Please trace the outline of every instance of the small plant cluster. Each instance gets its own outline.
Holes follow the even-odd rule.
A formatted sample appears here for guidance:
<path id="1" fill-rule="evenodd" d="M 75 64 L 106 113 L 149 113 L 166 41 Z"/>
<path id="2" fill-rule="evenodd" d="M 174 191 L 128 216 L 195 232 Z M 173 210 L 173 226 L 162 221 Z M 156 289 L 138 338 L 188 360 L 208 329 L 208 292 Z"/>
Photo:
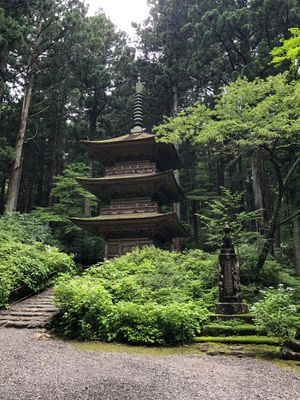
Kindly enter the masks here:
<path id="1" fill-rule="evenodd" d="M 53 246 L 55 242 L 48 228 L 38 222 L 36 218 L 23 214 L 10 214 L 0 219 L 0 307 L 7 307 L 10 293 L 15 289 L 25 286 L 34 292 L 37 292 L 45 287 L 48 283 L 50 277 L 54 277 L 61 272 L 70 272 L 74 271 L 75 267 L 72 257 L 64 253 L 60 252 L 57 248 Z"/>
<path id="2" fill-rule="evenodd" d="M 278 288 L 271 287 L 265 290 L 261 291 L 262 297 L 263 299 L 253 305 L 252 310 L 255 315 L 255 322 L 258 329 L 266 332 L 270 335 L 281 339 L 282 340 L 289 338 L 294 337 L 297 328 L 300 324 L 299 309 L 298 311 L 297 306 L 292 304 L 293 288 L 284 288 L 283 285 L 279 285 Z"/>
<path id="3" fill-rule="evenodd" d="M 142 249 L 136 249 L 131 253 L 112 260 L 107 260 L 92 267 L 83 276 L 73 278 L 65 277 L 60 280 L 55 289 L 56 302 L 64 311 L 59 327 L 61 333 L 68 337 L 73 338 L 110 341 L 114 340 L 131 343 L 151 345 L 173 345 L 191 342 L 199 331 L 201 324 L 208 316 L 207 306 L 214 303 L 216 294 L 217 274 L 217 257 L 198 250 L 191 250 L 185 253 L 170 252 L 151 247 Z"/>

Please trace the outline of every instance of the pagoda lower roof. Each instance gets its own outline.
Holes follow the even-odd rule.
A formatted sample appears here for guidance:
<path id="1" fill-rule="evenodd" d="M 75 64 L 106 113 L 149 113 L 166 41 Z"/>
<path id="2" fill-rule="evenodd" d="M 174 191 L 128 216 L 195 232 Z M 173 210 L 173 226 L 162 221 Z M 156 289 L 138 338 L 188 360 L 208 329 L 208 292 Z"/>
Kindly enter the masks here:
<path id="1" fill-rule="evenodd" d="M 158 238 L 161 240 L 170 240 L 175 237 L 186 237 L 188 233 L 182 225 L 175 212 L 161 214 L 159 213 L 138 213 L 130 214 L 108 215 L 100 215 L 96 217 L 84 218 L 71 218 L 72 222 L 81 228 L 93 234 L 103 237 L 105 240 L 114 238 L 147 237 Z"/>
<path id="2" fill-rule="evenodd" d="M 139 195 L 142 191 L 144 196 L 152 196 L 163 204 L 168 204 L 172 202 L 181 202 L 185 197 L 175 178 L 173 169 L 168 171 L 156 173 L 123 175 L 113 175 L 100 178 L 76 178 L 81 185 L 84 188 L 98 197 L 108 201 L 114 198 L 124 198 L 124 193 L 130 193 L 134 195 Z"/>
<path id="3" fill-rule="evenodd" d="M 81 142 L 86 146 L 89 153 L 94 158 L 104 162 L 116 160 L 121 153 L 137 155 L 144 152 L 153 155 L 162 161 L 163 167 L 164 170 L 171 169 L 181 169 L 181 163 L 176 149 L 174 145 L 169 143 L 157 142 L 155 140 L 155 135 L 144 132 L 137 132 L 124 135 L 109 139 L 101 140 L 82 140 Z"/>

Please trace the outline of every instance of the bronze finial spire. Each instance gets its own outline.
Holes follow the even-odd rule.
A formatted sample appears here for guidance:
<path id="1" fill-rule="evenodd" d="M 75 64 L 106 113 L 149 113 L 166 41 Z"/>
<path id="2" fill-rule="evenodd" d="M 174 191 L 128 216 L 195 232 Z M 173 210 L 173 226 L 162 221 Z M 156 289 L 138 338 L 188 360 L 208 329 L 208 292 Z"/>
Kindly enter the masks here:
<path id="1" fill-rule="evenodd" d="M 141 80 L 141 76 L 139 73 L 136 85 L 136 90 L 134 104 L 134 126 L 130 133 L 133 133 L 142 132 L 143 130 L 143 99 L 142 95 L 144 86 Z"/>

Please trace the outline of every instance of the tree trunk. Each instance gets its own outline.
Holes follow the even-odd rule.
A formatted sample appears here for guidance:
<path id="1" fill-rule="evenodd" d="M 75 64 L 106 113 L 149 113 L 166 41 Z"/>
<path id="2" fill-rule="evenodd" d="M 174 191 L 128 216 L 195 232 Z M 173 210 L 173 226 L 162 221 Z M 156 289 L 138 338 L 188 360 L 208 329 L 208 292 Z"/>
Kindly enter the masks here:
<path id="1" fill-rule="evenodd" d="M 199 201 L 197 200 L 191 200 L 191 209 L 192 217 L 191 221 L 193 238 L 196 246 L 200 245 L 199 244 L 199 223 L 198 216 L 195 214 L 198 212 L 199 208 Z"/>
<path id="2" fill-rule="evenodd" d="M 268 255 L 270 248 L 272 244 L 275 233 L 276 232 L 280 209 L 283 197 L 283 187 L 279 188 L 278 193 L 273 212 L 271 219 L 269 223 L 269 227 L 265 236 L 265 241 L 259 256 L 256 268 L 257 268 L 257 274 L 259 277 L 260 272 L 263 267 Z"/>
<path id="3" fill-rule="evenodd" d="M 5 195 L 6 179 L 4 176 L 0 181 L 0 215 L 2 215 L 4 213 L 5 209 L 4 205 L 5 203 Z"/>
<path id="4" fill-rule="evenodd" d="M 92 213 L 92 208 L 91 199 L 89 198 L 85 198 L 84 207 L 84 215 L 87 217 L 91 217 Z M 89 174 L 88 174 L 91 178 L 93 175 L 93 163 L 92 160 L 89 164 Z"/>
<path id="5" fill-rule="evenodd" d="M 54 178 L 59 175 L 62 171 L 62 152 L 64 140 L 65 126 L 66 115 L 65 114 L 65 107 L 67 99 L 67 93 L 65 85 L 64 85 L 57 101 L 57 113 L 55 134 L 53 148 L 50 172 L 50 178 L 49 187 L 50 192 L 48 201 L 48 205 L 51 206 L 54 201 L 52 194 L 51 196 L 51 191 L 53 183 Z"/>
<path id="6" fill-rule="evenodd" d="M 6 85 L 5 76 L 7 69 L 7 62 L 4 59 L 0 60 L 0 76 L 4 79 L 0 78 L 0 113 L 1 115 L 3 100 L 4 100 L 5 90 Z"/>
<path id="7" fill-rule="evenodd" d="M 37 32 L 33 54 L 29 61 L 29 70 L 24 89 L 24 95 L 21 114 L 19 130 L 15 150 L 15 160 L 12 169 L 9 184 L 8 195 L 6 207 L 6 212 L 11 212 L 16 211 L 19 192 L 22 171 L 23 149 L 24 144 L 29 111 L 31 101 L 34 75 L 37 64 L 37 50 L 41 42 L 42 22 L 41 15 L 37 24 Z"/>
<path id="8" fill-rule="evenodd" d="M 217 159 L 217 170 L 218 188 L 218 195 L 221 196 L 222 194 L 222 187 L 223 189 L 225 185 L 224 166 L 224 160 L 222 156 L 218 156 Z"/>
<path id="9" fill-rule="evenodd" d="M 251 157 L 251 164 L 253 185 L 254 203 L 256 209 L 262 209 L 262 213 L 264 222 L 265 224 L 270 218 L 270 211 L 268 191 L 268 183 L 266 177 L 266 175 L 263 164 L 263 155 L 261 149 L 257 149 L 252 152 Z"/>
<path id="10" fill-rule="evenodd" d="M 298 215 L 297 217 L 293 218 L 292 221 L 292 226 L 293 242 L 295 261 L 295 268 L 297 276 L 300 276 L 300 220 Z M 290 193 L 291 209 L 291 214 L 292 214 L 296 213 L 299 209 L 299 201 L 297 197 L 297 193 L 295 191 L 291 191 Z"/>
<path id="11" fill-rule="evenodd" d="M 280 165 L 272 155 L 270 155 L 270 160 L 273 164 L 278 183 L 277 192 L 277 197 L 274 205 L 273 210 L 272 216 L 268 224 L 268 228 L 265 237 L 265 241 L 260 253 L 258 259 L 256 266 L 257 272 L 257 277 L 258 277 L 263 267 L 266 260 L 272 243 L 274 238 L 275 233 L 278 227 L 279 214 L 282 203 L 283 196 L 289 182 L 291 178 L 295 172 L 298 168 L 300 163 L 300 157 L 296 159 L 290 168 L 284 180 L 281 173 Z"/>
<path id="12" fill-rule="evenodd" d="M 25 86 L 24 96 L 21 115 L 21 119 L 19 131 L 16 145 L 15 150 L 15 160 L 13 165 L 9 183 L 9 187 L 6 208 L 6 212 L 11 212 L 16 211 L 19 192 L 22 169 L 23 153 L 23 149 L 28 118 L 29 109 L 31 100 L 33 83 L 33 74 L 31 73 Z"/>
<path id="13" fill-rule="evenodd" d="M 176 116 L 178 112 L 178 93 L 177 86 L 175 83 L 172 88 L 173 99 L 172 106 L 172 116 Z M 181 212 L 180 207 L 180 203 L 173 203 L 173 210 L 177 215 L 180 220 Z M 181 250 L 181 243 L 180 238 L 174 238 L 174 243 L 176 252 Z M 178 184 L 180 183 L 179 172 L 178 170 L 175 170 L 174 173 L 176 180 Z M 178 152 L 179 146 L 176 142 L 175 147 Z"/>

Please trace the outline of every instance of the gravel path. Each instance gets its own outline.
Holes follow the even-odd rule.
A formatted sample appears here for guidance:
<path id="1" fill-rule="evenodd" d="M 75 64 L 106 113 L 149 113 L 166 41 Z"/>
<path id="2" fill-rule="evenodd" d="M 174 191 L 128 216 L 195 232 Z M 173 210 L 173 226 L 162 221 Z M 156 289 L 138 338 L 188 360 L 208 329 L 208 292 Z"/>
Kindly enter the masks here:
<path id="1" fill-rule="evenodd" d="M 0 328 L 0 400 L 136 400 L 191 400 L 195 399 L 208 400 L 300 400 L 300 374 L 279 368 L 265 361 L 218 356 L 191 356 L 182 355 L 158 357 L 120 353 L 97 353 L 78 350 L 63 341 L 50 339 L 42 339 L 36 331 Z"/>

